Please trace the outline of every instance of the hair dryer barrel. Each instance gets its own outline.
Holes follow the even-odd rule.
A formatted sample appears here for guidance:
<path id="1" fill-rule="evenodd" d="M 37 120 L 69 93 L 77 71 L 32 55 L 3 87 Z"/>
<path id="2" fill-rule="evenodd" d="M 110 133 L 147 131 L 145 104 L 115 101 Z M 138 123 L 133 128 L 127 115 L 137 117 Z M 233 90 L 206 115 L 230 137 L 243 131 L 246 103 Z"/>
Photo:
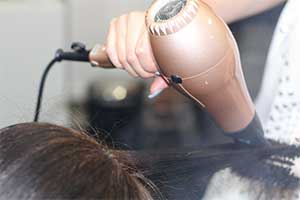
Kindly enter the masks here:
<path id="1" fill-rule="evenodd" d="M 231 32 L 226 24 L 218 17 L 214 13 L 209 6 L 199 0 L 156 0 L 151 6 L 146 15 L 146 24 L 149 31 L 151 46 L 160 71 L 166 80 L 180 92 L 192 99 L 209 112 L 221 128 L 227 133 L 236 133 L 230 134 L 233 138 L 238 137 L 237 140 L 253 141 L 257 144 L 263 143 L 263 132 L 260 122 L 255 113 L 255 108 L 248 92 L 241 67 L 240 57 L 237 45 Z M 98 56 L 91 54 L 90 59 L 96 64 L 100 65 L 110 63 L 103 47 L 102 55 Z"/>
<path id="2" fill-rule="evenodd" d="M 150 40 L 154 55 L 162 73 L 174 87 L 197 102 L 209 112 L 223 129 L 226 132 L 236 132 L 247 127 L 255 115 L 255 110 L 243 77 L 237 45 L 230 31 L 225 23 L 218 17 L 214 13 L 207 5 L 198 0 L 157 0 L 152 5 L 147 14 L 146 21 L 150 34 Z"/>

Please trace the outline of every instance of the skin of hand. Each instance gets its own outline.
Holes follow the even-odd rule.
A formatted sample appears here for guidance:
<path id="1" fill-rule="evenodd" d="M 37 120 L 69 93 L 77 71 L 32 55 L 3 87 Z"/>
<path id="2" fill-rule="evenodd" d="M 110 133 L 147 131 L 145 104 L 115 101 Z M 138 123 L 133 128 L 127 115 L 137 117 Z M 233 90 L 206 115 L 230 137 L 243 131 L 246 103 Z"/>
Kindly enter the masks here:
<path id="1" fill-rule="evenodd" d="M 117 68 L 126 70 L 129 74 L 135 77 L 140 77 L 146 79 L 151 78 L 155 78 L 150 88 L 150 94 L 156 93 L 168 87 L 168 84 L 160 77 L 154 75 L 158 71 L 158 67 L 154 58 L 150 44 L 148 32 L 146 29 L 145 20 L 145 12 L 132 12 L 113 19 L 110 24 L 109 31 L 107 36 L 106 45 L 106 52 L 111 61 Z"/>

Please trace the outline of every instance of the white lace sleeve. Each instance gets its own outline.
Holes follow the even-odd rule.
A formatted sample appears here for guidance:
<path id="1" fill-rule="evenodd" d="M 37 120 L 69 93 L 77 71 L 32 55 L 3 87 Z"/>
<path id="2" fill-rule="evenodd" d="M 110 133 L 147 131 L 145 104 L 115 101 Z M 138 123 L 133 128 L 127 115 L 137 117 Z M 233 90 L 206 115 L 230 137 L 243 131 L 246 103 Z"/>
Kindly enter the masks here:
<path id="1" fill-rule="evenodd" d="M 256 103 L 258 113 L 262 121 L 265 131 L 266 137 L 272 139 L 283 142 L 292 143 L 296 143 L 300 138 L 300 58 L 300 41 L 299 37 L 300 33 L 300 0 L 290 0 L 287 4 L 282 14 L 275 32 L 274 38 L 271 47 L 264 76 L 261 90 Z"/>

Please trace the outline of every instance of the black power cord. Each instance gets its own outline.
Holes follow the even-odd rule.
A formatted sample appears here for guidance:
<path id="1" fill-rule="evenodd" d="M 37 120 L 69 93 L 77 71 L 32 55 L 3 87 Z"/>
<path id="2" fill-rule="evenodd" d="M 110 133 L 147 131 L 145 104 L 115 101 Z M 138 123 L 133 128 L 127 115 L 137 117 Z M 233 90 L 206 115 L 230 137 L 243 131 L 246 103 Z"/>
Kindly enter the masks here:
<path id="1" fill-rule="evenodd" d="M 58 60 L 55 57 L 48 65 L 43 73 L 39 88 L 39 90 L 38 94 L 36 107 L 35 111 L 34 122 L 38 122 L 39 118 L 39 114 L 40 114 L 42 100 L 44 88 L 46 80 L 47 77 L 50 70 Z"/>
<path id="2" fill-rule="evenodd" d="M 91 51 L 86 50 L 86 48 L 84 44 L 80 43 L 73 43 L 71 47 L 73 51 L 71 52 L 65 52 L 61 49 L 57 50 L 55 56 L 47 66 L 43 73 L 42 78 L 40 83 L 36 106 L 34 117 L 34 122 L 38 122 L 39 121 L 39 117 L 41 110 L 42 101 L 46 80 L 49 73 L 49 72 L 56 63 L 65 60 L 70 61 L 74 61 L 89 62 L 89 52 Z"/>

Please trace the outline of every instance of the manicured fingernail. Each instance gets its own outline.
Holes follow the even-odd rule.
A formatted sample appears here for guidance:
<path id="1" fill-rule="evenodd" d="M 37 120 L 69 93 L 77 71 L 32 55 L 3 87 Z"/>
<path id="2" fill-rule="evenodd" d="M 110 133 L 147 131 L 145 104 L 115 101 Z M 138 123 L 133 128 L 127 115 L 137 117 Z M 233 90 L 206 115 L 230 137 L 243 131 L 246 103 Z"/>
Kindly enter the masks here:
<path id="1" fill-rule="evenodd" d="M 99 51 L 100 49 L 101 51 L 102 46 L 98 44 L 97 45 L 96 44 L 92 50 L 91 50 L 90 54 L 93 55 L 97 55 Z"/>
<path id="2" fill-rule="evenodd" d="M 156 73 L 155 71 L 155 76 L 160 77 L 161 75 L 161 73 L 157 71 Z"/>
<path id="3" fill-rule="evenodd" d="M 90 64 L 91 62 L 92 67 L 98 67 L 99 65 L 99 63 L 95 61 L 91 61 Z"/>
<path id="4" fill-rule="evenodd" d="M 160 89 L 156 91 L 148 96 L 149 99 L 153 99 L 157 97 L 162 93 L 164 89 Z"/>

